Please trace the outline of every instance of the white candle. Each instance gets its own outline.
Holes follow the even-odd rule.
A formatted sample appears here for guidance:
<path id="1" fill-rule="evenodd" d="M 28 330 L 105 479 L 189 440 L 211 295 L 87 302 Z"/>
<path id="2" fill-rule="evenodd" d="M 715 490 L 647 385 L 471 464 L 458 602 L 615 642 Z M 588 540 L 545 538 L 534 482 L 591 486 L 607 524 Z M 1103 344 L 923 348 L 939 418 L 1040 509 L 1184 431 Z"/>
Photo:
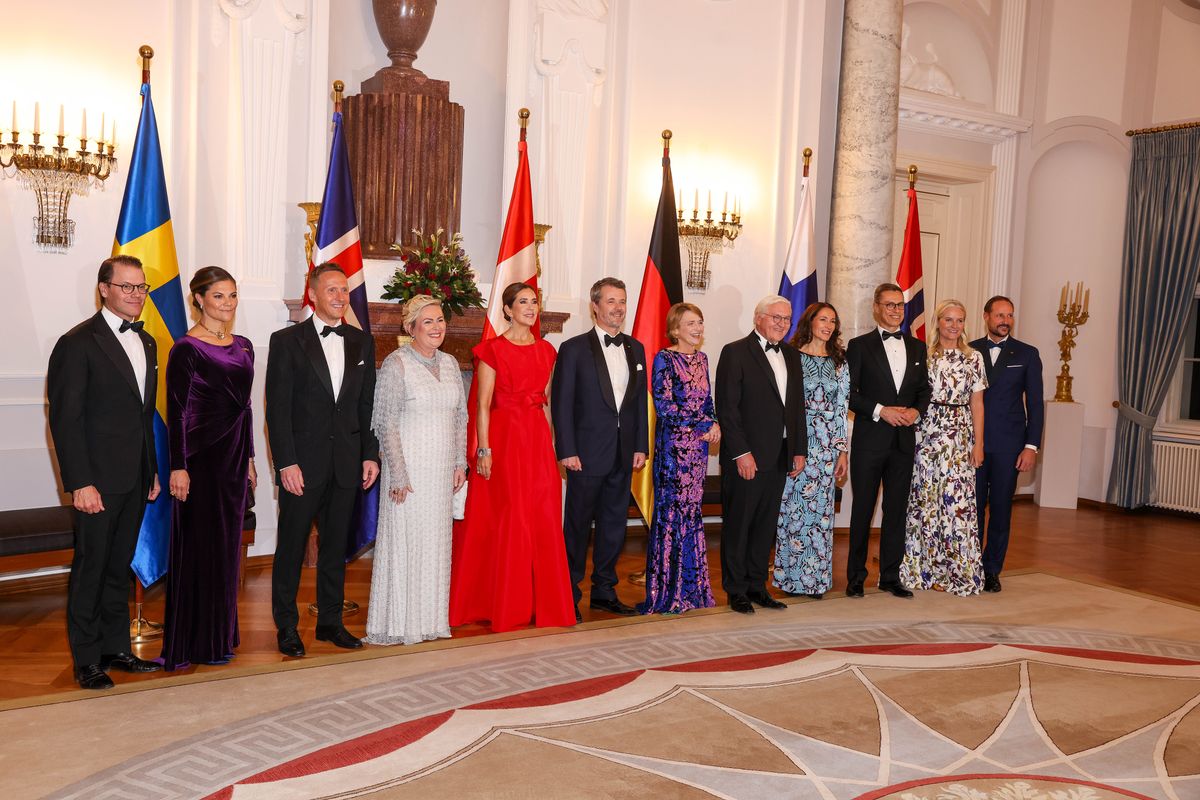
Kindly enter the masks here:
<path id="1" fill-rule="evenodd" d="M 87 140 L 87 124 L 86 109 L 82 109 L 81 126 L 81 142 Z"/>
<path id="2" fill-rule="evenodd" d="M 58 131 L 58 135 L 63 136 L 65 135 L 64 112 L 64 106 L 60 103 L 59 127 Z"/>
<path id="3" fill-rule="evenodd" d="M 693 216 L 696 216 L 698 212 L 698 189 L 694 189 Z"/>
<path id="4" fill-rule="evenodd" d="M 40 103 L 35 102 L 34 127 L 34 132 L 39 134 L 40 130 Z"/>
<path id="5" fill-rule="evenodd" d="M 116 123 L 115 118 L 112 125 L 112 131 L 111 138 L 109 144 L 114 147 L 116 146 Z"/>
<path id="6" fill-rule="evenodd" d="M 17 104 L 14 99 L 12 109 L 12 131 L 18 131 L 18 125 Z"/>
<path id="7" fill-rule="evenodd" d="M 707 212 L 711 217 L 712 205 L 712 193 L 710 188 L 707 192 Z"/>
<path id="8" fill-rule="evenodd" d="M 723 204 L 722 208 L 722 212 L 724 215 L 727 211 L 728 201 L 728 193 L 727 190 L 724 194 Z"/>
<path id="9" fill-rule="evenodd" d="M 106 127 L 106 114 L 102 111 L 102 119 L 99 134 L 101 138 L 101 142 L 104 134 L 104 131 Z"/>
<path id="10" fill-rule="evenodd" d="M 1090 300 L 1090 288 L 1085 291 L 1083 306 L 1083 312 L 1087 313 Z"/>

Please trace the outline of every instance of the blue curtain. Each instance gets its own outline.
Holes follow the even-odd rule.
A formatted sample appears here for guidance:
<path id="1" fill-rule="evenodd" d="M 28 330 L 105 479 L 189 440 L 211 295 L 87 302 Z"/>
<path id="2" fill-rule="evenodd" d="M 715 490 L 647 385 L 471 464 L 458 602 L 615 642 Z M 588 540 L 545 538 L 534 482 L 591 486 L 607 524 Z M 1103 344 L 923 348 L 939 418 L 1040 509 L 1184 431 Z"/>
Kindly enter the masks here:
<path id="1" fill-rule="evenodd" d="M 1119 414 L 1108 501 L 1129 510 L 1145 505 L 1153 500 L 1152 432 L 1182 351 L 1182 337 L 1195 287 L 1200 279 L 1200 127 L 1133 136 L 1118 323 Z"/>

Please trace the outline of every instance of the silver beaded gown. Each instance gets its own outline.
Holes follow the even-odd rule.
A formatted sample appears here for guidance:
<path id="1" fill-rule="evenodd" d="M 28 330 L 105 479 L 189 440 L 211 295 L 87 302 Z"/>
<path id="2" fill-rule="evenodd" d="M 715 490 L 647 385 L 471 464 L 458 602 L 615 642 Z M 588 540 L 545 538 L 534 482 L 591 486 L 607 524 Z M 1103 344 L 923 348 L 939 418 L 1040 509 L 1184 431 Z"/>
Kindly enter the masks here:
<path id="1" fill-rule="evenodd" d="M 465 455 L 467 416 L 464 386 L 455 358 L 439 351 L 428 361 L 406 344 L 388 356 L 379 371 L 372 426 L 380 442 L 382 464 L 378 522 L 365 641 L 374 644 L 410 644 L 450 636 L 448 620 L 454 470 L 467 468 Z M 402 504 L 393 501 L 389 490 L 409 486 L 413 489 Z"/>

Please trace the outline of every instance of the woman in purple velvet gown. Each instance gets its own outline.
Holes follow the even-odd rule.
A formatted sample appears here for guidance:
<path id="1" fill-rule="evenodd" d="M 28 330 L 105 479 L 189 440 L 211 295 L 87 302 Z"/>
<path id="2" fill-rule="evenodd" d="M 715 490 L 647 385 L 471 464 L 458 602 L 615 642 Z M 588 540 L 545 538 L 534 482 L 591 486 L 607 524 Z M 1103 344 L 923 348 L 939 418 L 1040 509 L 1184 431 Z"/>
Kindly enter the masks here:
<path id="1" fill-rule="evenodd" d="M 651 532 L 647 543 L 646 601 L 638 606 L 641 613 L 682 613 L 691 609 L 715 606 L 707 562 L 707 551 L 702 512 L 703 491 L 711 443 L 719 441 L 721 432 L 715 420 L 707 356 L 699 350 L 703 340 L 704 324 L 701 309 L 689 303 L 677 303 L 669 309 L 666 320 L 667 336 L 673 345 L 658 352 L 653 361 L 651 388 L 656 416 L 653 470 L 655 504 Z"/>
<path id="2" fill-rule="evenodd" d="M 162 660 L 167 671 L 193 664 L 227 664 L 239 643 L 237 600 L 243 516 L 257 480 L 253 459 L 251 396 L 255 355 L 250 340 L 229 333 L 238 304 L 236 283 L 230 274 L 217 266 L 198 270 L 190 285 L 192 303 L 199 311 L 199 323 L 173 345 L 166 370 L 167 412 L 171 469 L 169 486 L 173 501 L 172 528 L 169 553 Z"/>

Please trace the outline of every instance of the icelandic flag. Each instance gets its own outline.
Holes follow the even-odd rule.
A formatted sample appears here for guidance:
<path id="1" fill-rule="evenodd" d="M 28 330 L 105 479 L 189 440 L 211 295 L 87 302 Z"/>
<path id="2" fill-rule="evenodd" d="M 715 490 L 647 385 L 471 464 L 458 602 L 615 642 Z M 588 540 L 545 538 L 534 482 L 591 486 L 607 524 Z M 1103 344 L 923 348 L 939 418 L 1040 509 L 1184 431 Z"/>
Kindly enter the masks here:
<path id="1" fill-rule="evenodd" d="M 925 326 L 920 228 L 916 192 L 915 188 L 908 188 L 909 207 L 902 252 L 898 269 L 896 282 L 903 292 L 905 304 L 904 319 L 900 329 L 904 332 L 925 342 Z"/>
<path id="2" fill-rule="evenodd" d="M 784 341 L 789 341 L 794 334 L 799 321 L 807 307 L 818 300 L 813 215 L 809 177 L 805 176 L 801 181 L 798 217 L 789 244 L 778 294 L 790 300 L 792 308 L 792 321 Z"/>
<path id="3" fill-rule="evenodd" d="M 317 265 L 330 262 L 338 265 L 348 277 L 350 306 L 344 317 L 345 322 L 371 335 L 361 249 L 348 158 L 342 129 L 343 119 L 340 109 L 335 109 L 333 116 L 333 133 L 330 158 L 316 235 L 316 248 L 313 261 Z M 347 543 L 346 559 L 350 561 L 375 540 L 378 514 L 378 480 L 368 491 L 359 490 Z"/>
<path id="4" fill-rule="evenodd" d="M 166 489 L 169 482 L 169 455 L 165 387 L 167 358 L 174 342 L 186 334 L 188 326 L 174 240 L 159 139 L 148 79 L 140 86 L 143 100 L 116 232 L 112 255 L 131 255 L 141 260 L 151 290 L 142 313 L 144 329 L 157 342 L 158 382 L 156 393 L 156 411 L 153 422 L 159 484 L 163 490 L 155 502 L 147 504 L 131 568 L 143 586 L 150 586 L 166 574 L 171 524 L 171 499 Z"/>

